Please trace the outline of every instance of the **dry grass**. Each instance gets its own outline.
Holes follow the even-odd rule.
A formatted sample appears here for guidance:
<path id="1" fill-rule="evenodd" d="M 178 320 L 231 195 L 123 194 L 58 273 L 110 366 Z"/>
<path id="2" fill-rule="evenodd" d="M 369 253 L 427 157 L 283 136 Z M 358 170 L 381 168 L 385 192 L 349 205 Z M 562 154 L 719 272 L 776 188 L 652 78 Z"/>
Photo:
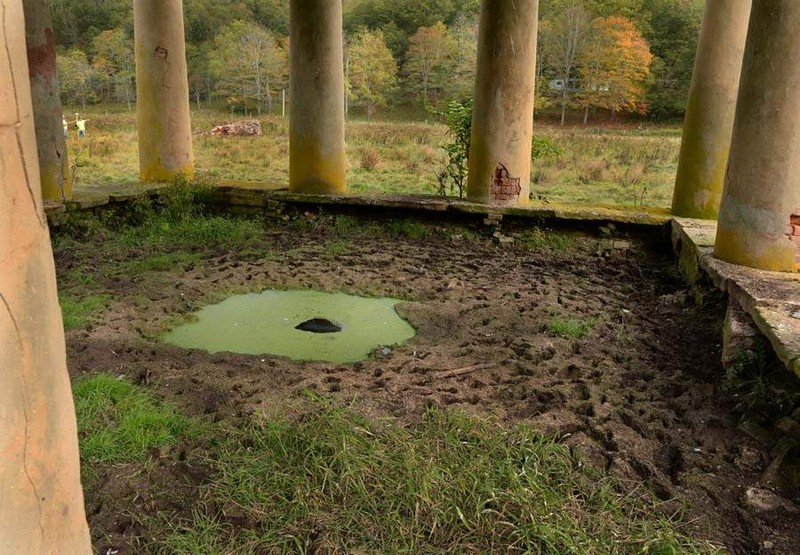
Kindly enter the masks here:
<path id="1" fill-rule="evenodd" d="M 659 128 L 626 132 L 591 129 L 566 129 L 538 126 L 535 133 L 553 142 L 559 151 L 534 160 L 531 189 L 535 196 L 554 202 L 666 207 L 670 204 L 680 142 L 678 129 Z M 440 146 L 447 138 L 446 128 L 439 123 L 350 121 L 347 126 L 348 184 L 350 191 L 358 193 L 436 194 L 437 175 L 447 159 Z M 213 126 L 238 119 L 224 112 L 203 109 L 193 112 L 196 167 L 213 179 L 260 181 L 288 184 L 288 120 L 275 116 L 259 117 L 265 134 L 260 137 L 214 137 L 206 134 Z M 84 188 L 105 184 L 136 181 L 138 172 L 137 135 L 135 127 L 135 113 L 94 107 L 86 116 L 90 119 L 87 139 L 81 142 L 71 133 L 69 141 L 71 163 L 76 165 L 77 185 Z"/>

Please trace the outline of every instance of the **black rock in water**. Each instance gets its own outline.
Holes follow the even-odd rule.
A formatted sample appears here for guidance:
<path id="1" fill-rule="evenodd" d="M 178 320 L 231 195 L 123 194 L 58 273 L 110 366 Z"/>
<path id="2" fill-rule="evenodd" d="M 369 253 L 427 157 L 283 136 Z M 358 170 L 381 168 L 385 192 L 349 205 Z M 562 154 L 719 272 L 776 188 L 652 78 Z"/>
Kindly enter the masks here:
<path id="1" fill-rule="evenodd" d="M 342 327 L 326 319 L 319 318 L 315 318 L 304 322 L 296 326 L 295 329 L 308 332 L 317 333 L 336 333 L 342 331 Z"/>

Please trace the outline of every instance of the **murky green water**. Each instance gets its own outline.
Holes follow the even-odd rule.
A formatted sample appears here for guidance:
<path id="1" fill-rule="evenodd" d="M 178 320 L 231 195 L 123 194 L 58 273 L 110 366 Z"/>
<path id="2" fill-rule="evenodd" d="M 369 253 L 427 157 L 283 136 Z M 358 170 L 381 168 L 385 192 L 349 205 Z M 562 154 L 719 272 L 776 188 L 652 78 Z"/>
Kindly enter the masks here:
<path id="1" fill-rule="evenodd" d="M 401 301 L 390 298 L 366 298 L 337 293 L 326 293 L 314 291 L 267 291 L 262 293 L 234 296 L 218 304 L 205 307 L 195 314 L 197 320 L 174 329 L 165 335 L 164 342 L 180 347 L 201 349 L 214 353 L 223 351 L 254 355 L 269 354 L 288 357 L 297 360 L 321 360 L 339 363 L 355 362 L 366 358 L 376 347 L 400 344 L 415 336 L 415 329 L 397 314 L 394 306 Z M 325 318 L 341 326 L 343 330 L 338 333 L 318 334 L 297 330 L 294 326 L 314 318 Z"/>

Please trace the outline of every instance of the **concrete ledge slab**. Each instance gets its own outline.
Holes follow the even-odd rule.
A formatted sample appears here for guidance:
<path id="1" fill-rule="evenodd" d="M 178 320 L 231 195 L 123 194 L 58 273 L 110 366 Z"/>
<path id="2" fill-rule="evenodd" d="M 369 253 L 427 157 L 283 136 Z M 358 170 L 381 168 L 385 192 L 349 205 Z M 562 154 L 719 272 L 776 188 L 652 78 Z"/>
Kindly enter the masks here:
<path id="1" fill-rule="evenodd" d="M 691 258 L 695 259 L 697 271 L 702 270 L 716 286 L 730 295 L 753 320 L 761 332 L 770 342 L 780 360 L 800 377 L 800 274 L 794 273 L 768 272 L 727 263 L 713 257 L 713 245 L 717 222 L 676 218 L 672 222 L 673 243 L 682 261 Z M 697 276 L 689 275 L 692 282 Z"/>
<path id="2" fill-rule="evenodd" d="M 243 207 L 265 208 L 275 201 L 290 204 L 356 206 L 440 213 L 449 211 L 464 214 L 490 214 L 524 218 L 587 222 L 628 224 L 650 226 L 661 226 L 667 224 L 671 217 L 667 210 L 647 207 L 623 207 L 533 203 L 519 207 L 506 207 L 476 203 L 454 198 L 429 195 L 375 195 L 355 194 L 331 195 L 290 193 L 283 184 L 227 180 L 219 183 L 211 194 L 209 200 L 214 203 Z M 93 208 L 112 202 L 122 202 L 153 193 L 166 185 L 147 183 L 124 183 L 80 188 L 76 190 L 74 200 L 67 203 L 67 210 Z"/>

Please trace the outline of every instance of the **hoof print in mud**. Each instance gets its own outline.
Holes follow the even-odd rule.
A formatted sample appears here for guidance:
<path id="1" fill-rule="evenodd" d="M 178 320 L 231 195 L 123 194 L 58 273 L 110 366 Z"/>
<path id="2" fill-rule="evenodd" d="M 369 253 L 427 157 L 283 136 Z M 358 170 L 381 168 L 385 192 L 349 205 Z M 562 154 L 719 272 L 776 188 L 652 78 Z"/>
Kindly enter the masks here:
<path id="1" fill-rule="evenodd" d="M 323 334 L 332 333 L 337 333 L 342 331 L 342 327 L 326 319 L 320 318 L 315 318 L 303 322 L 295 327 L 295 329 L 307 332 Z"/>

